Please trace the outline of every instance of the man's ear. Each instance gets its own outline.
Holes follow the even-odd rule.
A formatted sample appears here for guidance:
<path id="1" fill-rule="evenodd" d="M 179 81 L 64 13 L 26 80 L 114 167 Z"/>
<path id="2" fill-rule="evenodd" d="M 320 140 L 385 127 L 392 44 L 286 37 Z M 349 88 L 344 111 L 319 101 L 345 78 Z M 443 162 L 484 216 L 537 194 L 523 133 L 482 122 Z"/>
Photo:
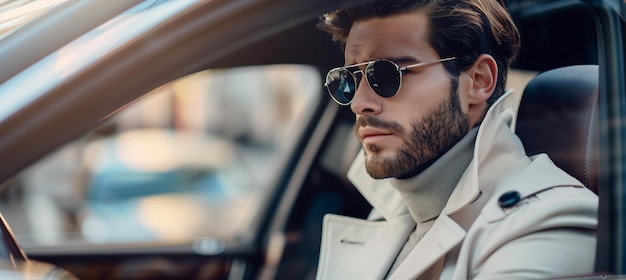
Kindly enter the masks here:
<path id="1" fill-rule="evenodd" d="M 472 81 L 470 92 L 468 99 L 469 105 L 482 105 L 491 96 L 496 86 L 498 74 L 497 64 L 494 58 L 487 54 L 481 54 L 476 60 L 471 68 L 466 72 Z"/>

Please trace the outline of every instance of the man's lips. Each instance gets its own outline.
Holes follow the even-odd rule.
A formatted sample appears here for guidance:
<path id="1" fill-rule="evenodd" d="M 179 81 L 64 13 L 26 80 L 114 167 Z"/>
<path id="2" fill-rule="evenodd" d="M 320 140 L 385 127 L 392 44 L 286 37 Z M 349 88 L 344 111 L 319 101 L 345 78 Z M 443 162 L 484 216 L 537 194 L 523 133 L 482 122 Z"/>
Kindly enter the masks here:
<path id="1" fill-rule="evenodd" d="M 371 143 L 377 141 L 379 141 L 388 136 L 394 135 L 393 134 L 393 133 L 383 130 L 372 127 L 366 126 L 367 127 L 362 127 L 358 129 L 359 136 L 364 144 Z"/>

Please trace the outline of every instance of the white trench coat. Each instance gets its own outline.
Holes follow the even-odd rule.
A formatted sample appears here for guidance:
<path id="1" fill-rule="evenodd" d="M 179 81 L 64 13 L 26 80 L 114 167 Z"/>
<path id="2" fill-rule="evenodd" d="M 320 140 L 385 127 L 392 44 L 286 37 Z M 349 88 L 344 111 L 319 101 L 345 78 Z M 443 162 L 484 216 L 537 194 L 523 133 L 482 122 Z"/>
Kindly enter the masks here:
<path id="1" fill-rule="evenodd" d="M 431 228 L 403 262 L 388 279 L 540 279 L 566 275 L 591 273 L 594 267 L 598 201 L 597 196 L 574 178 L 557 168 L 545 154 L 527 157 L 520 141 L 513 133 L 519 99 L 509 91 L 491 107 L 478 131 L 473 158 L 448 201 L 446 206 Z M 316 279 L 383 279 L 416 224 L 399 194 L 386 180 L 374 180 L 365 171 L 363 154 L 359 153 L 348 173 L 348 177 L 374 208 L 367 220 L 328 214 L 324 217 L 322 241 Z M 501 207 L 498 202 L 503 193 L 517 191 L 522 199 L 510 207 Z"/>

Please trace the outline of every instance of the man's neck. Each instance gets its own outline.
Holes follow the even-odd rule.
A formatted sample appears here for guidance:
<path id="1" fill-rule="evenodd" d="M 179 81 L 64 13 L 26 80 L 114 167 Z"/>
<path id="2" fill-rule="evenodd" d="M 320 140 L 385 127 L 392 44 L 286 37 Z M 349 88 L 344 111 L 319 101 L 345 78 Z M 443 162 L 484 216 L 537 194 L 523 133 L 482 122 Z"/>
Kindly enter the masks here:
<path id="1" fill-rule="evenodd" d="M 418 223 L 430 220 L 436 218 L 441 212 L 445 206 L 449 197 L 454 190 L 458 182 L 472 159 L 475 142 L 478 128 L 474 128 L 462 139 L 440 158 L 419 174 L 410 178 L 404 179 L 392 179 L 391 184 L 403 197 L 414 220 Z"/>

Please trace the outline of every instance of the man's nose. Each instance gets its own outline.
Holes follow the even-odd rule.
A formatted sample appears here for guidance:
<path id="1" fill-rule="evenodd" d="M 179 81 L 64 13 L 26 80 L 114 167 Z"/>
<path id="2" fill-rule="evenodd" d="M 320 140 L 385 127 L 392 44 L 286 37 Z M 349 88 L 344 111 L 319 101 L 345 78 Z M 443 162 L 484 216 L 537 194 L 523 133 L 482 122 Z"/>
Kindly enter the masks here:
<path id="1" fill-rule="evenodd" d="M 371 88 L 368 84 L 367 78 L 366 78 L 361 71 L 360 73 L 356 73 L 357 81 L 357 85 L 355 94 L 353 99 L 350 105 L 351 109 L 356 115 L 371 114 L 376 114 L 380 113 L 381 107 L 381 101 L 382 97 L 378 96 Z"/>

